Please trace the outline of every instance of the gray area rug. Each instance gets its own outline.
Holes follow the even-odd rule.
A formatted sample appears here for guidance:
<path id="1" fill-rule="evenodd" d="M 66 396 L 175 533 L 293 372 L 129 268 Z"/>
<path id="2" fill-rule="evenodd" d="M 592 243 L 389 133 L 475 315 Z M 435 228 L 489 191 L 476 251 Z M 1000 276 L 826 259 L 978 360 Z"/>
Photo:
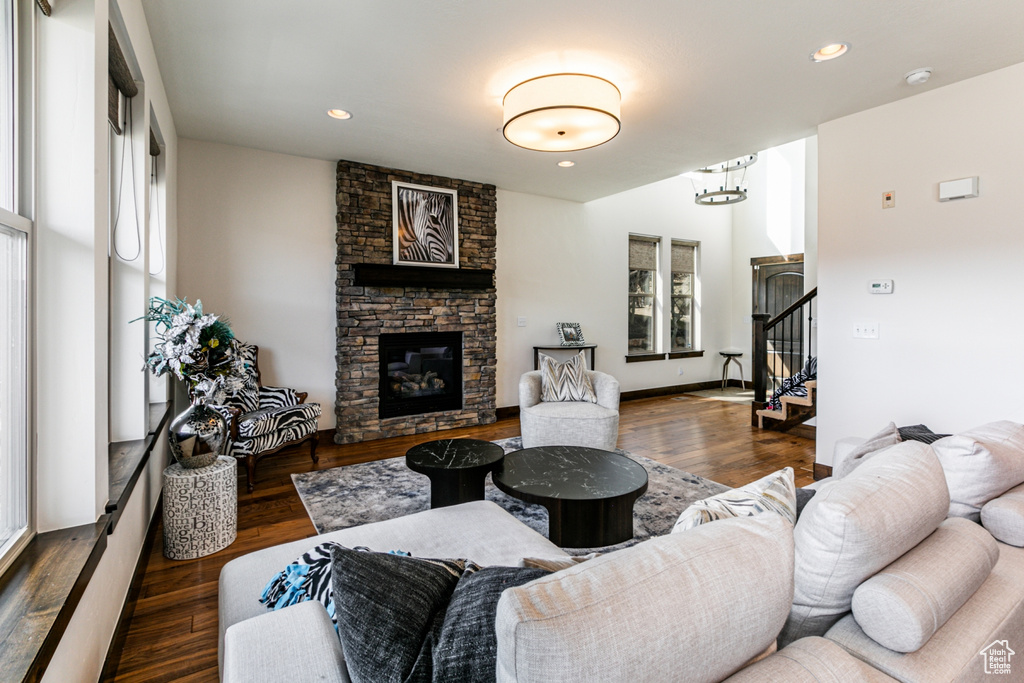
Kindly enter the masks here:
<path id="1" fill-rule="evenodd" d="M 323 533 L 367 523 L 399 517 L 429 509 L 429 481 L 426 476 L 409 470 L 402 456 L 390 459 L 291 475 L 298 493 L 317 531 Z M 648 490 L 634 505 L 634 539 L 621 544 L 593 550 L 607 551 L 636 544 L 648 538 L 669 533 L 680 513 L 694 501 L 728 490 L 724 485 L 619 449 L 617 452 L 631 458 L 645 467 L 649 476 Z M 488 476 L 485 489 L 485 497 L 501 506 L 518 519 L 547 537 L 547 511 L 542 506 L 524 503 L 503 493 L 495 487 Z M 521 449 L 521 437 L 495 441 L 508 453 Z M 581 554 L 593 549 L 570 549 Z"/>

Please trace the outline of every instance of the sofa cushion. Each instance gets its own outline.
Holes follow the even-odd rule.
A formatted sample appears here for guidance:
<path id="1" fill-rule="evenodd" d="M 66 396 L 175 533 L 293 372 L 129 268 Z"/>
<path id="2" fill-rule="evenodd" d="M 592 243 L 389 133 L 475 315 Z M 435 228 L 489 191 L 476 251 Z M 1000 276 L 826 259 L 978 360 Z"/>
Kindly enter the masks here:
<path id="1" fill-rule="evenodd" d="M 722 680 L 769 646 L 784 621 L 792 598 L 792 526 L 777 514 L 762 514 L 752 517 L 726 519 L 679 534 L 669 534 L 588 561 L 517 588 L 506 590 L 499 601 L 496 624 L 498 639 L 497 681 L 642 681 L 679 680 L 682 671 L 689 682 Z"/>
<path id="2" fill-rule="evenodd" d="M 981 521 L 986 530 L 1001 542 L 1018 547 L 1024 547 L 1024 483 L 989 501 L 981 510 Z"/>
<path id="3" fill-rule="evenodd" d="M 949 515 L 965 517 L 978 523 L 982 506 L 1006 491 L 1024 482 L 1024 425 L 1006 421 L 987 424 L 963 433 L 940 439 L 932 445 L 945 472 L 951 499 Z"/>
<path id="4" fill-rule="evenodd" d="M 861 683 L 891 683 L 895 680 L 854 657 L 833 642 L 820 637 L 806 637 L 795 642 L 774 654 L 747 667 L 727 679 L 724 683 L 847 683 L 854 681 Z"/>
<path id="5" fill-rule="evenodd" d="M 837 479 L 847 476 L 857 467 L 871 457 L 901 442 L 901 438 L 895 423 L 891 422 L 879 432 L 873 435 L 846 455 L 843 459 L 835 463 L 833 474 Z"/>
<path id="6" fill-rule="evenodd" d="M 278 430 L 250 438 L 240 438 L 236 441 L 232 441 L 230 447 L 230 455 L 236 457 L 244 457 L 250 454 L 260 454 L 280 447 L 288 443 L 302 439 L 311 435 L 317 430 L 318 422 L 316 418 L 305 421 L 281 426 Z"/>
<path id="7" fill-rule="evenodd" d="M 1014 676 L 994 676 L 985 674 L 985 659 L 980 653 L 995 641 L 1008 640 L 1011 645 L 1024 643 L 1024 549 L 1001 545 L 999 558 L 989 577 L 975 593 L 920 650 L 910 653 L 900 653 L 884 647 L 865 634 L 852 615 L 846 617 L 829 630 L 825 637 L 836 642 L 853 655 L 900 681 L 968 681 L 1013 680 Z M 1012 661 L 1013 671 L 1019 679 L 1019 655 Z M 1020 654 L 1021 647 L 1012 647 Z"/>
<path id="8" fill-rule="evenodd" d="M 597 397 L 587 372 L 584 351 L 580 352 L 564 362 L 559 362 L 553 358 L 544 354 L 540 354 L 540 366 L 542 389 L 542 402 L 583 401 L 597 404 Z"/>
<path id="9" fill-rule="evenodd" d="M 780 637 L 780 648 L 805 636 L 822 635 L 850 609 L 854 591 L 860 584 L 922 541 L 934 531 L 946 516 L 949 500 L 942 469 L 929 446 L 916 442 L 903 442 L 891 448 L 884 458 L 872 458 L 843 479 L 836 479 L 821 487 L 805 508 L 794 528 L 795 549 L 795 595 L 790 615 Z"/>
<path id="10" fill-rule="evenodd" d="M 924 541 L 858 587 L 853 595 L 852 610 L 857 622 L 867 635 L 887 648 L 900 652 L 913 652 L 921 648 L 976 591 L 988 577 L 999 556 L 999 548 L 992 536 L 976 524 L 961 518 L 948 518 Z"/>
<path id="11" fill-rule="evenodd" d="M 764 512 L 771 512 L 781 515 L 791 523 L 796 522 L 796 495 L 793 468 L 787 467 L 737 489 L 732 489 L 701 500 L 696 501 L 683 511 L 672 529 L 672 533 L 682 532 L 702 524 L 725 518 L 755 515 Z"/>
<path id="12" fill-rule="evenodd" d="M 386 550 L 404 550 L 418 557 L 470 557 L 479 565 L 515 565 L 523 556 L 544 557 L 566 557 L 566 553 L 493 502 L 479 501 L 430 510 L 385 521 L 357 526 L 252 552 L 228 562 L 220 573 L 218 595 L 221 644 L 226 629 L 233 624 L 268 612 L 258 600 L 268 580 L 299 555 L 318 543 L 333 541 L 349 547 L 364 546 Z"/>

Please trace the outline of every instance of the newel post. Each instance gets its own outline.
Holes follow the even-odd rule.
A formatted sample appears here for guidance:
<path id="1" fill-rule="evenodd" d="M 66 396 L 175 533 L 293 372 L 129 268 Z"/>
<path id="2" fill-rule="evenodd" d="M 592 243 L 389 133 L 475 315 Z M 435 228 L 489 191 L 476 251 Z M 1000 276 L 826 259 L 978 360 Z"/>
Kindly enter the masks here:
<path id="1" fill-rule="evenodd" d="M 767 356 L 768 352 L 765 325 L 771 317 L 769 314 L 757 313 L 752 315 L 753 328 L 752 351 L 752 375 L 754 395 L 751 412 L 752 426 L 758 426 L 756 411 L 763 408 L 766 402 L 767 378 Z"/>

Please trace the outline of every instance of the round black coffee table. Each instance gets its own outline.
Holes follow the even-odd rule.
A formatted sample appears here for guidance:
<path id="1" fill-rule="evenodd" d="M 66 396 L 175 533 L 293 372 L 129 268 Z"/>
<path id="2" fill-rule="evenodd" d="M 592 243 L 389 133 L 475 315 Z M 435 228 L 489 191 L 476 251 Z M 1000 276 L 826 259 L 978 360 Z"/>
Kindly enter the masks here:
<path id="1" fill-rule="evenodd" d="M 411 470 L 428 476 L 431 486 L 431 509 L 484 499 L 484 481 L 487 475 L 504 456 L 504 450 L 492 442 L 472 439 L 444 439 L 416 445 L 406 452 L 406 464 Z"/>
<path id="2" fill-rule="evenodd" d="M 521 450 L 506 455 L 492 475 L 495 485 L 507 494 L 524 501 L 545 506 L 549 514 L 549 540 L 561 547 L 582 548 L 599 547 L 622 542 L 633 538 L 633 504 L 648 488 L 648 476 L 644 467 L 627 457 L 615 453 L 591 448 L 568 446 L 548 446 Z"/>

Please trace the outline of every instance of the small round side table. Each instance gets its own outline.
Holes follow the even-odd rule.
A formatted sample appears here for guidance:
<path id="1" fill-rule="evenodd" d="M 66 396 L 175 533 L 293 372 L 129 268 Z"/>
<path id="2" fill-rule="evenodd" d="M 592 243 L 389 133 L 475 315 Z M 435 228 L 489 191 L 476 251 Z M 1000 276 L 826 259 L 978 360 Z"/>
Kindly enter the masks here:
<path id="1" fill-rule="evenodd" d="M 730 362 L 735 362 L 739 369 L 741 388 L 745 390 L 745 383 L 743 377 L 743 369 L 742 365 L 738 359 L 743 356 L 743 351 L 726 350 L 718 352 L 724 359 L 722 375 L 722 390 L 724 391 L 727 385 Z"/>
<path id="2" fill-rule="evenodd" d="M 444 439 L 424 443 L 413 447 L 406 453 L 406 465 L 413 471 L 426 475 L 430 479 L 431 493 L 431 509 L 484 499 L 486 476 L 505 455 L 501 447 L 491 442 L 473 439 Z"/>
<path id="3" fill-rule="evenodd" d="M 228 546 L 235 540 L 237 531 L 237 465 L 234 457 L 220 456 L 213 464 L 202 468 L 186 469 L 176 462 L 163 471 L 163 532 L 165 557 L 176 560 L 194 559 L 212 554 Z"/>

